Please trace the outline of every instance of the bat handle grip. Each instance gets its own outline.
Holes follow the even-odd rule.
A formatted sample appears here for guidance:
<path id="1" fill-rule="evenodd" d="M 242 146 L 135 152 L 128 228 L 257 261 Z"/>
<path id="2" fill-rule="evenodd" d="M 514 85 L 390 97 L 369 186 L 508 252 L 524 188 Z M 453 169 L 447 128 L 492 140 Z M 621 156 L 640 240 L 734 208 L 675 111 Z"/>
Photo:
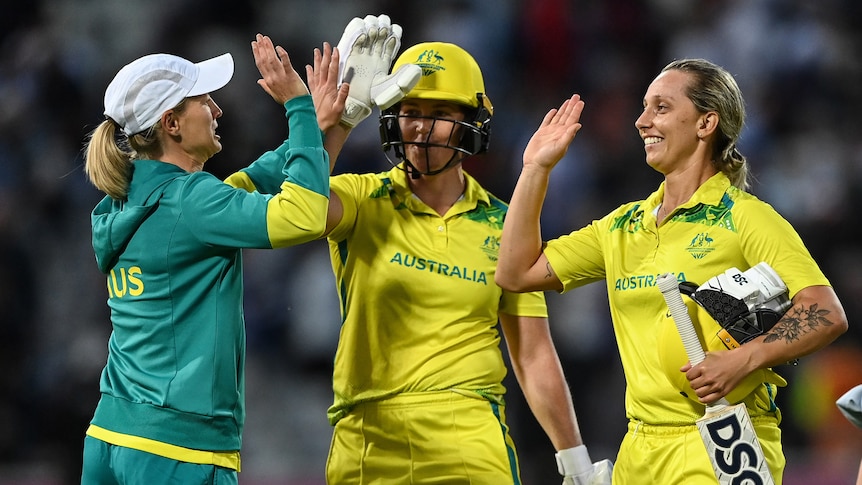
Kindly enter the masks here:
<path id="1" fill-rule="evenodd" d="M 659 276 L 657 280 L 657 285 L 663 295 L 681 338 L 687 355 L 692 366 L 699 364 L 705 359 L 705 354 L 686 307 L 682 299 L 677 280 L 671 273 L 666 273 Z M 724 397 L 712 404 L 715 406 L 726 406 L 730 404 Z"/>
<path id="2" fill-rule="evenodd" d="M 679 290 L 679 286 L 675 276 L 670 273 L 666 273 L 659 276 L 657 280 L 657 285 L 661 292 L 665 300 L 682 340 L 687 355 L 692 366 L 696 365 L 703 361 L 705 357 L 704 351 L 682 298 Z"/>

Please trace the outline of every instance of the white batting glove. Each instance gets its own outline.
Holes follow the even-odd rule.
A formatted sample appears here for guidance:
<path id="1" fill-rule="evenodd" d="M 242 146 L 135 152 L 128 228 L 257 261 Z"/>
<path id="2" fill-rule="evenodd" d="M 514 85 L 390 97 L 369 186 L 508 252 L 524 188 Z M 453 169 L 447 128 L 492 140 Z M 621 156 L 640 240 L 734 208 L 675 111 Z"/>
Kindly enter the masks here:
<path id="1" fill-rule="evenodd" d="M 775 271 L 764 261 L 743 272 L 734 267 L 727 270 L 723 273 L 712 278 L 697 290 L 710 290 L 725 293 L 739 300 L 747 306 L 749 312 L 753 312 L 765 306 L 775 306 L 774 300 L 786 295 L 787 287 Z M 780 302 L 777 306 L 781 306 Z"/>
<path id="2" fill-rule="evenodd" d="M 728 348 L 735 348 L 771 329 L 791 306 L 787 287 L 776 272 L 764 261 L 743 272 L 734 267 L 712 278 L 692 292 L 692 285 L 686 282 L 680 285 L 681 291 L 685 285 L 687 293 L 715 319 L 728 334 L 722 337 Z"/>
<path id="3" fill-rule="evenodd" d="M 347 26 L 337 47 L 341 56 L 339 68 L 339 84 L 346 82 L 350 83 L 350 90 L 341 121 L 352 128 L 370 115 L 374 104 L 385 110 L 401 100 L 416 84 L 421 76 L 421 68 L 412 64 L 403 65 L 397 72 L 390 75 L 389 71 L 396 52 L 400 49 L 402 30 L 398 24 L 392 24 L 389 17 L 384 14 L 377 17 L 368 14 L 364 19 L 354 18 Z"/>
<path id="4" fill-rule="evenodd" d="M 581 445 L 576 447 L 561 450 L 555 454 L 559 473 L 563 476 L 563 485 L 611 485 L 611 481 L 613 464 L 610 460 L 606 459 L 593 464 L 585 445 Z"/>

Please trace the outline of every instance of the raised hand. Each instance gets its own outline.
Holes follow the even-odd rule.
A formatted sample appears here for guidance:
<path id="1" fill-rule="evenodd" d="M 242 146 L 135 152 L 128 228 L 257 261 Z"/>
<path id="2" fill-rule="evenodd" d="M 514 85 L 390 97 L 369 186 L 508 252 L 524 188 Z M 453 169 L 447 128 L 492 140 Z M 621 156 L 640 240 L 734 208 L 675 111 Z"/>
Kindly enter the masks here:
<path id="1" fill-rule="evenodd" d="M 338 45 L 338 50 L 341 56 L 339 74 L 341 81 L 350 83 L 351 87 L 341 122 L 352 128 L 370 115 L 374 105 L 386 109 L 401 100 L 418 82 L 421 76 L 421 69 L 413 64 L 402 66 L 397 72 L 390 75 L 389 71 L 394 57 L 401 45 L 402 28 L 397 24 L 393 24 L 388 16 L 384 14 L 379 16 L 368 15 L 363 19 L 355 18 L 348 24 Z"/>
<path id="2" fill-rule="evenodd" d="M 575 136 L 582 126 L 579 120 L 584 107 L 584 102 L 580 99 L 580 95 L 576 94 L 564 102 L 559 108 L 551 109 L 544 118 L 540 126 L 531 138 L 523 154 L 523 166 L 534 165 L 549 169 L 553 168 L 566 153 Z"/>
<path id="3" fill-rule="evenodd" d="M 275 101 L 282 105 L 289 100 L 295 97 L 309 94 L 308 88 L 292 66 L 289 56 L 286 50 L 280 46 L 275 46 L 269 37 L 258 33 L 255 41 L 251 42 L 255 63 L 262 77 L 257 82 Z"/>
<path id="4" fill-rule="evenodd" d="M 319 128 L 325 132 L 337 124 L 341 119 L 347 97 L 349 93 L 349 83 L 344 83 L 338 86 L 340 54 L 337 49 L 333 49 L 329 43 L 324 42 L 322 52 L 319 48 L 314 48 L 314 61 L 313 66 L 307 65 L 306 70 L 308 85 L 313 99 L 318 121 Z"/>

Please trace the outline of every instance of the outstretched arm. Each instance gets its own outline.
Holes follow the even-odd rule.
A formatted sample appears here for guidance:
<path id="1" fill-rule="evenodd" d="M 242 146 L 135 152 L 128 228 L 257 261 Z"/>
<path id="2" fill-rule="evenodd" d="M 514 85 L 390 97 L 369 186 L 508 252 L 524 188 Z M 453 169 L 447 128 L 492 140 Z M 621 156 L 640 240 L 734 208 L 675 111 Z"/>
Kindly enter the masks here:
<path id="1" fill-rule="evenodd" d="M 317 239 L 324 229 L 329 190 L 329 164 L 324 151 L 311 96 L 306 85 L 292 66 L 287 52 L 280 46 L 273 46 L 270 37 L 258 34 L 252 44 L 254 59 L 262 78 L 257 82 L 273 99 L 285 106 L 289 135 L 288 145 L 283 152 L 285 158 L 282 170 L 284 182 L 277 193 L 267 202 L 266 215 L 266 226 L 270 247 L 285 247 Z"/>
<path id="2" fill-rule="evenodd" d="M 325 134 L 324 147 L 330 158 L 330 173 L 353 127 L 370 115 L 375 104 L 382 110 L 400 101 L 417 83 L 422 69 L 414 65 L 403 66 L 397 73 L 389 74 L 391 64 L 401 44 L 402 30 L 400 25 L 392 23 L 388 15 L 382 14 L 378 16 L 368 15 L 363 19 L 355 18 L 347 25 L 330 62 L 326 61 L 326 45 L 322 54 L 315 53 L 315 70 L 323 74 L 325 70 L 316 68 L 318 64 L 327 65 L 324 93 L 331 93 L 333 86 L 341 85 L 336 104 L 326 101 L 326 96 L 315 96 L 315 104 L 319 114 L 321 128 Z M 342 219 L 343 206 L 337 193 L 331 192 L 324 237 L 328 235 Z M 343 89 L 350 83 L 349 93 Z"/>
<path id="3" fill-rule="evenodd" d="M 334 168 L 336 161 L 352 129 L 342 119 L 349 87 L 348 83 L 343 83 L 338 88 L 339 66 L 339 54 L 338 49 L 332 49 L 328 43 L 324 43 L 323 51 L 314 49 L 314 66 L 306 66 L 308 82 L 314 102 L 320 129 L 324 132 L 324 150 L 328 153 L 330 162 L 330 174 Z M 343 211 L 340 199 L 334 192 L 330 192 L 330 197 L 327 215 L 326 227 L 322 236 L 326 237 L 341 219 Z"/>
<path id="4" fill-rule="evenodd" d="M 515 188 L 504 223 L 498 264 L 495 279 L 496 283 L 503 288 L 511 291 L 562 290 L 562 284 L 551 268 L 542 252 L 540 217 L 552 169 L 565 154 L 570 144 L 581 127 L 580 117 L 584 104 L 579 95 L 574 95 L 557 108 L 549 111 L 525 148 L 523 159 L 523 167 Z"/>
<path id="5" fill-rule="evenodd" d="M 324 42 L 323 49 L 314 48 L 313 65 L 306 65 L 306 71 L 308 84 L 315 106 L 319 127 L 325 135 L 324 148 L 330 156 L 330 174 L 334 168 L 337 158 L 349 135 L 351 128 L 342 122 L 342 116 L 349 91 L 349 83 L 338 84 L 340 53 L 337 49 L 333 49 L 329 43 Z"/>
<path id="6" fill-rule="evenodd" d="M 293 98 L 309 94 L 309 90 L 292 66 L 287 52 L 280 46 L 275 46 L 270 37 L 258 33 L 256 39 L 251 42 L 252 52 L 261 77 L 256 83 L 278 103 L 287 109 L 286 103 Z M 279 147 L 263 154 L 252 164 L 229 176 L 223 181 L 227 184 L 251 192 L 256 191 L 267 194 L 278 194 L 285 176 L 282 172 L 287 154 L 291 147 L 290 140 L 285 140 Z"/>

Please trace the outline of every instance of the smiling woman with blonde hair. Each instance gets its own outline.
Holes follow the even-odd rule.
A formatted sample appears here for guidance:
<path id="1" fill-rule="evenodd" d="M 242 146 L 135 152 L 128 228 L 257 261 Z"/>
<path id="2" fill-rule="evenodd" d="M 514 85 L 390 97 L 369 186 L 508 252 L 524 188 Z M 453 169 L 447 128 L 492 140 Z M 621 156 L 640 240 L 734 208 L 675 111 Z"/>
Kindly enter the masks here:
<path id="1" fill-rule="evenodd" d="M 787 383 L 771 368 L 800 358 L 829 344 L 847 329 L 846 315 L 833 289 L 792 226 L 769 205 L 747 192 L 748 165 L 736 146 L 745 118 L 744 101 L 735 80 L 725 69 L 701 58 L 670 62 L 649 85 L 635 127 L 644 144 L 645 162 L 665 177 L 661 185 L 644 199 L 630 202 L 582 228 L 546 242 L 541 237 L 540 216 L 552 169 L 561 159 L 579 130 L 584 103 L 577 94 L 549 113 L 525 149 L 522 168 L 504 226 L 496 282 L 511 291 L 551 290 L 564 292 L 592 282 L 605 280 L 612 320 L 626 380 L 626 412 L 630 424 L 617 455 L 613 484 L 714 484 L 718 482 L 694 421 L 704 414 L 704 405 L 725 397 L 733 403 L 745 402 L 775 483 L 781 484 L 785 463 L 779 426 L 781 415 L 774 399 L 779 388 Z M 686 305 L 708 349 L 705 361 L 691 367 L 662 295 L 656 287 L 656 276 L 672 272 L 680 282 L 712 282 L 732 269 L 753 280 L 766 278 L 759 263 L 766 263 L 784 283 L 792 305 L 774 325 L 733 346 L 718 336 L 724 328 L 703 308 L 689 300 Z"/>

